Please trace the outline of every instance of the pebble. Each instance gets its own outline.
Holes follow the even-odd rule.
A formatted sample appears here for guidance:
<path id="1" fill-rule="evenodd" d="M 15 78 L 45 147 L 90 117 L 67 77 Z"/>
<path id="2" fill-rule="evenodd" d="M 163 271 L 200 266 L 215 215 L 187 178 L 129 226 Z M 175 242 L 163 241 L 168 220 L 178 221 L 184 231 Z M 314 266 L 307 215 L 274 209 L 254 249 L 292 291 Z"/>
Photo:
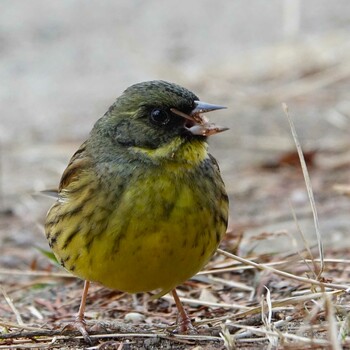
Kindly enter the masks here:
<path id="1" fill-rule="evenodd" d="M 124 320 L 127 322 L 133 323 L 137 323 L 142 322 L 145 318 L 146 317 L 142 314 L 134 312 L 130 312 L 125 315 Z"/>

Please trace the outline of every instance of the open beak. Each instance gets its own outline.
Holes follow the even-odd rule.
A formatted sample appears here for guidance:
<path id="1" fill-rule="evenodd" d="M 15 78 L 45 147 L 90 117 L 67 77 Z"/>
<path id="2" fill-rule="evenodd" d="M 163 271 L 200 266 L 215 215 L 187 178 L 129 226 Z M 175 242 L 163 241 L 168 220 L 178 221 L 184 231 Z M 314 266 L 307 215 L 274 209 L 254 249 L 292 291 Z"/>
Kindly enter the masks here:
<path id="1" fill-rule="evenodd" d="M 216 110 L 227 108 L 225 107 L 211 104 L 200 101 L 195 101 L 195 107 L 189 115 L 178 110 L 174 108 L 170 108 L 172 112 L 186 119 L 185 128 L 194 135 L 208 136 L 222 132 L 229 129 L 226 127 L 221 127 L 209 122 L 209 121 L 202 113 L 210 112 Z"/>

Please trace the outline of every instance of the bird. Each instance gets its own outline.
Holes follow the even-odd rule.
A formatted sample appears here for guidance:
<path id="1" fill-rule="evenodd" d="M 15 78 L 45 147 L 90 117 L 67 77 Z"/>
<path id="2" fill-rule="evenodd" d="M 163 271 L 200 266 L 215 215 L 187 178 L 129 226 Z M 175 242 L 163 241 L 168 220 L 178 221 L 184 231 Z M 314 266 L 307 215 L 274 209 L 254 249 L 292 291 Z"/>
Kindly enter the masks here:
<path id="1" fill-rule="evenodd" d="M 227 229 L 229 201 L 216 159 L 208 151 L 207 137 L 229 129 L 209 122 L 204 113 L 227 108 L 222 106 L 203 102 L 193 93 L 179 85 L 161 80 L 154 80 L 134 84 L 126 89 L 115 101 L 108 110 L 94 125 L 87 139 L 74 154 L 62 175 L 57 192 L 57 199 L 48 212 L 45 223 L 45 231 L 48 242 L 59 263 L 69 272 L 85 281 L 79 310 L 74 324 L 86 341 L 91 342 L 86 326 L 84 315 L 90 282 L 94 282 L 111 289 L 131 293 L 155 291 L 157 298 L 171 291 L 179 312 L 178 321 L 179 332 L 187 332 L 194 327 L 178 296 L 175 288 L 199 272 L 214 254 Z"/>

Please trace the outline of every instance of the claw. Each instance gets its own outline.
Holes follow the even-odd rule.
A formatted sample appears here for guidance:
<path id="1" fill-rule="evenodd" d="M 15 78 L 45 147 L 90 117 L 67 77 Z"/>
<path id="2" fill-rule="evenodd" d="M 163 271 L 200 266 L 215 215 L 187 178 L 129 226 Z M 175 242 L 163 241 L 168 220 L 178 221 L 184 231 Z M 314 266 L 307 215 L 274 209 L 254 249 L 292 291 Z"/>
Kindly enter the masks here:
<path id="1" fill-rule="evenodd" d="M 86 322 L 84 318 L 80 319 L 79 314 L 76 318 L 75 322 L 73 324 L 76 328 L 82 335 L 85 341 L 86 342 L 91 345 L 92 345 L 92 341 L 87 331 L 86 326 Z"/>
<path id="2" fill-rule="evenodd" d="M 87 296 L 90 283 L 89 281 L 85 281 L 84 286 L 81 302 L 78 314 L 76 317 L 74 322 L 70 323 L 63 328 L 64 331 L 67 328 L 75 329 L 79 331 L 83 337 L 86 343 L 92 345 L 92 341 L 87 331 L 86 326 L 86 322 L 84 317 L 86 301 Z"/>
<path id="3" fill-rule="evenodd" d="M 180 313 L 177 318 L 177 326 L 175 330 L 174 329 L 174 333 L 183 334 L 196 334 L 198 333 L 195 327 L 193 326 L 191 321 L 188 315 L 186 313 L 186 317 L 184 319 Z"/>
<path id="4" fill-rule="evenodd" d="M 84 339 L 87 344 L 92 345 L 92 340 L 90 337 L 86 328 L 86 323 L 85 319 L 80 317 L 80 315 L 78 315 L 75 320 L 75 321 L 68 324 L 62 329 L 62 333 L 63 331 L 68 329 L 71 330 L 76 330 L 80 332 Z"/>
<path id="5" fill-rule="evenodd" d="M 172 294 L 174 298 L 175 303 L 179 311 L 177 319 L 177 326 L 175 330 L 176 333 L 185 334 L 195 334 L 198 332 L 192 324 L 190 319 L 181 302 L 179 298 L 175 289 L 172 289 Z"/>

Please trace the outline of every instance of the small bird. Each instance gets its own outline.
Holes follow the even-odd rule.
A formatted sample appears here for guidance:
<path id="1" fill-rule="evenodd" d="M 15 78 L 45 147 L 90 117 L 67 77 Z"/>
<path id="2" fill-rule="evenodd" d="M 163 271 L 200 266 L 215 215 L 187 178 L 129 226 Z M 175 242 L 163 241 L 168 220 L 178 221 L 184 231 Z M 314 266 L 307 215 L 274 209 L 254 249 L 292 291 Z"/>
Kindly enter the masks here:
<path id="1" fill-rule="evenodd" d="M 85 281 L 82 299 L 75 325 L 83 335 L 86 341 L 90 341 L 84 319 L 85 305 L 90 281 L 97 282 L 109 288 L 132 293 L 157 291 L 159 297 L 171 291 L 179 311 L 178 324 L 179 332 L 185 332 L 192 328 L 191 322 L 180 301 L 175 288 L 194 275 L 205 265 L 215 252 L 226 231 L 228 218 L 228 198 L 217 162 L 207 151 L 207 137 L 228 129 L 210 123 L 203 113 L 225 108 L 221 106 L 201 102 L 197 96 L 179 85 L 159 80 L 140 83 L 130 86 L 95 124 L 88 138 L 73 155 L 61 178 L 57 194 L 57 199 L 46 216 L 45 231 L 49 244 L 61 265 L 70 272 Z"/>

